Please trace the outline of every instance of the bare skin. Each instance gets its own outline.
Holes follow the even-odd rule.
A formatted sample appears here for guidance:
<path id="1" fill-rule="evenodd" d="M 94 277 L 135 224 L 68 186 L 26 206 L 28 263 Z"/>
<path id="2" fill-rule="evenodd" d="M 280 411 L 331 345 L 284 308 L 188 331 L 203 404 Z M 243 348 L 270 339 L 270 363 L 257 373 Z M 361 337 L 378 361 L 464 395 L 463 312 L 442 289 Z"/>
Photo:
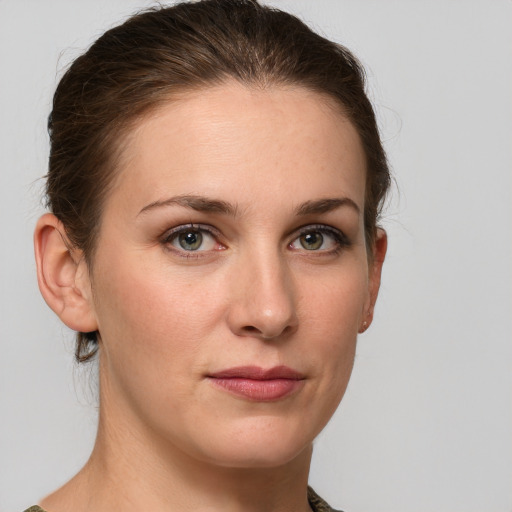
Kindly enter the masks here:
<path id="1" fill-rule="evenodd" d="M 345 391 L 352 370 L 357 336 L 371 323 L 386 247 L 385 233 L 380 231 L 374 248 L 366 248 L 363 222 L 365 175 L 365 157 L 356 131 L 329 99 L 301 88 L 251 89 L 233 82 L 180 97 L 141 121 L 130 136 L 115 185 L 105 204 L 92 273 L 78 250 L 68 250 L 62 238 L 63 228 L 51 213 L 40 218 L 34 238 L 40 288 L 49 306 L 74 330 L 100 332 L 100 416 L 97 440 L 89 462 L 72 480 L 40 503 L 49 512 L 168 510 L 298 512 L 309 510 L 306 493 L 313 441 L 335 411 Z M 222 377 L 225 371 L 242 367 L 293 372 L 294 378 L 278 378 L 267 384 L 255 383 L 252 378 L 234 379 Z"/>

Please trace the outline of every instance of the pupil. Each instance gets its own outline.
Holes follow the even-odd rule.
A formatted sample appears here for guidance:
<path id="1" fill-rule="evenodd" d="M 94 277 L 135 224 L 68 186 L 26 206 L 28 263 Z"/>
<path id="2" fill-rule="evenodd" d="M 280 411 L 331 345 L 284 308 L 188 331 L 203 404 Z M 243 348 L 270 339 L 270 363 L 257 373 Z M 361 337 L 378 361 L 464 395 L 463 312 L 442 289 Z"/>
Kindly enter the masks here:
<path id="1" fill-rule="evenodd" d="M 305 249 L 310 250 L 314 250 L 320 248 L 323 242 L 323 236 L 319 233 L 309 233 L 302 236 L 300 240 L 301 240 L 301 244 Z"/>
<path id="2" fill-rule="evenodd" d="M 181 247 L 186 250 L 194 250 L 198 249 L 201 245 L 202 241 L 202 236 L 200 232 L 189 232 L 180 234 L 179 238 L 179 242 Z"/>

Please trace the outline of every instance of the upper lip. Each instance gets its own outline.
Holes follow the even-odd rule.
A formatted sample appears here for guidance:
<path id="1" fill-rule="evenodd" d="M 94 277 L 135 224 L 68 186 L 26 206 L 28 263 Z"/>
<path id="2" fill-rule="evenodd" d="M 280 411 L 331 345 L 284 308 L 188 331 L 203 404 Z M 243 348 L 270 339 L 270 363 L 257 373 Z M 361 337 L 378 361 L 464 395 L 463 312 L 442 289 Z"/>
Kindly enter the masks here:
<path id="1" fill-rule="evenodd" d="M 225 369 L 208 375 L 208 377 L 215 378 L 238 378 L 256 380 L 269 380 L 280 379 L 301 380 L 305 378 L 305 376 L 299 372 L 293 369 L 283 365 L 267 369 L 256 366 L 242 366 Z"/>

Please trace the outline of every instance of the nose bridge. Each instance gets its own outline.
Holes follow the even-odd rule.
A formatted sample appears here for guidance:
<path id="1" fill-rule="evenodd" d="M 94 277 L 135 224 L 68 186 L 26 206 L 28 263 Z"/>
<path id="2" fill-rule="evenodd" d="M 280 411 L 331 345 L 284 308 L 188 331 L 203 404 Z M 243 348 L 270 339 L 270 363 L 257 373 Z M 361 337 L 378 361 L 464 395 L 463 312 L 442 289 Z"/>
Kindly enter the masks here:
<path id="1" fill-rule="evenodd" d="M 296 327 L 297 321 L 294 287 L 290 270 L 284 257 L 278 247 L 272 248 L 265 244 L 257 244 L 240 253 L 239 266 L 236 299 L 232 307 L 233 321 L 232 325 L 237 334 L 254 335 L 266 339 L 271 339 L 277 337 L 285 332 L 290 332 Z"/>

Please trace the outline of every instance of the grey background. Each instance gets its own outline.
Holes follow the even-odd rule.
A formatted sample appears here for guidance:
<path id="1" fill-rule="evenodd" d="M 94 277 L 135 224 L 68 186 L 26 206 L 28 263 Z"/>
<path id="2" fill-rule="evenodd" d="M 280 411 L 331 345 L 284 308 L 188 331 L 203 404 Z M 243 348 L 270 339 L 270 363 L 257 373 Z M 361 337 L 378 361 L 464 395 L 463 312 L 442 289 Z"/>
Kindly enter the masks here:
<path id="1" fill-rule="evenodd" d="M 370 95 L 375 102 L 385 143 L 398 185 L 384 220 L 391 243 L 374 324 L 360 339 L 353 378 L 338 413 L 316 443 L 310 483 L 333 505 L 349 512 L 381 512 L 508 512 L 512 511 L 512 217 L 511 213 L 512 113 L 512 1 L 502 0 L 358 0 L 277 0 L 271 3 L 299 14 L 319 31 L 349 46 L 368 68 Z M 64 67 L 106 29 L 149 2 L 138 0 L 60 0 L 30 1 L 0 0 L 0 216 L 0 313 L 0 512 L 20 511 L 69 478 L 84 463 L 92 447 L 96 420 L 95 375 L 90 368 L 77 369 L 72 361 L 73 338 L 43 302 L 37 289 L 32 252 L 32 229 L 40 212 L 41 176 L 45 174 L 48 146 L 45 124 L 54 87 Z"/>

